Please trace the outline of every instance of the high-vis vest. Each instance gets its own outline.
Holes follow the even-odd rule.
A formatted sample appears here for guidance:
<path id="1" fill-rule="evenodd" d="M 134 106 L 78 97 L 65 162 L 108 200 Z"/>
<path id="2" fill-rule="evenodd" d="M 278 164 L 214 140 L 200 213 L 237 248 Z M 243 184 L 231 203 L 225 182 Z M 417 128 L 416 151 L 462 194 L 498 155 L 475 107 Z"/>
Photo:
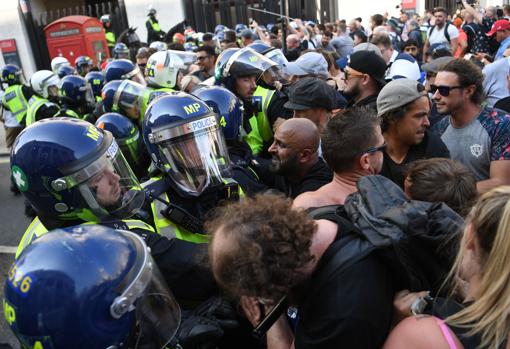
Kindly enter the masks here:
<path id="1" fill-rule="evenodd" d="M 28 103 L 22 91 L 22 85 L 12 85 L 7 88 L 2 98 L 2 104 L 7 107 L 16 118 L 17 122 L 21 124 L 24 123 L 25 119 L 27 113 Z"/>
<path id="2" fill-rule="evenodd" d="M 249 122 L 252 130 L 245 136 L 245 140 L 251 148 L 253 154 L 256 155 L 260 153 L 264 148 L 264 143 L 272 142 L 273 134 L 269 120 L 267 116 L 267 110 L 272 97 L 275 91 L 258 86 L 253 96 L 253 100 L 257 101 L 260 111 L 250 117 Z"/>
<path id="3" fill-rule="evenodd" d="M 106 39 L 108 47 L 114 47 L 114 46 L 116 42 L 115 34 L 111 31 L 106 31 L 105 34 Z"/>
<path id="4" fill-rule="evenodd" d="M 18 257 L 25 248 L 31 244 L 34 240 L 48 232 L 48 230 L 41 222 L 38 217 L 35 217 L 25 232 L 18 246 L 15 257 L 17 259 Z M 112 228 L 117 229 L 127 229 L 129 230 L 134 229 L 138 229 L 145 230 L 155 233 L 154 229 L 149 225 L 139 220 L 130 220 L 126 219 L 118 222 L 117 227 L 115 222 L 111 224 L 105 224 Z M 99 224 L 101 223 L 95 222 L 87 222 L 82 225 Z"/>
<path id="5" fill-rule="evenodd" d="M 140 113 L 139 124 L 142 125 L 144 120 L 146 110 L 147 110 L 148 106 L 152 101 L 157 96 L 166 92 L 176 92 L 174 89 L 170 88 L 155 88 L 147 87 L 144 93 L 142 101 L 142 105 L 140 109 Z"/>
<path id="6" fill-rule="evenodd" d="M 48 102 L 48 100 L 38 96 L 34 95 L 33 95 L 28 102 L 28 106 L 26 116 L 26 126 L 28 126 L 32 124 L 36 121 L 36 114 L 39 108 L 47 102 Z"/>
<path id="7" fill-rule="evenodd" d="M 161 31 L 160 26 L 158 22 L 152 20 L 152 18 L 150 18 L 149 21 L 153 30 L 157 32 L 160 32 Z"/>

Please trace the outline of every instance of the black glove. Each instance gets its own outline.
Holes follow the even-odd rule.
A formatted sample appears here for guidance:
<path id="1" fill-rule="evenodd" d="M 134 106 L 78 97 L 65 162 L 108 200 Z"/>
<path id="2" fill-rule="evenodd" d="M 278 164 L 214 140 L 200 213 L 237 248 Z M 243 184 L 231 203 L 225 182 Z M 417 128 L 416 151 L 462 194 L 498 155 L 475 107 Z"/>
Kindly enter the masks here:
<path id="1" fill-rule="evenodd" d="M 215 321 L 220 325 L 222 329 L 231 329 L 239 327 L 239 324 L 237 318 L 237 313 L 235 309 L 229 301 L 224 298 L 219 296 L 215 296 L 202 303 L 199 307 L 195 309 L 194 314 Z"/>
<path id="2" fill-rule="evenodd" d="M 218 323 L 214 321 L 200 316 L 192 315 L 182 321 L 175 339 L 176 339 L 177 343 L 171 342 L 170 345 L 174 348 L 178 347 L 176 343 L 185 349 L 211 349 L 216 347 L 224 332 Z"/>

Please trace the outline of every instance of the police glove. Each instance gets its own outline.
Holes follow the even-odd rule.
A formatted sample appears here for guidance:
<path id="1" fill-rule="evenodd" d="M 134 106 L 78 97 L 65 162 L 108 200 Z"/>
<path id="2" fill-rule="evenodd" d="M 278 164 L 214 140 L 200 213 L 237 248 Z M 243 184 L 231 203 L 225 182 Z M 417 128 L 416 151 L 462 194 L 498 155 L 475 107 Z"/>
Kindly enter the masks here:
<path id="1" fill-rule="evenodd" d="M 219 296 L 215 296 L 202 303 L 196 310 L 195 308 L 194 314 L 203 317 L 216 321 L 220 325 L 222 329 L 233 329 L 239 327 L 238 317 L 235 309 L 232 305 L 228 300 L 224 298 Z"/>
<path id="2" fill-rule="evenodd" d="M 207 318 L 195 315 L 192 315 L 185 319 L 184 319 L 179 328 L 176 338 L 177 343 L 170 343 L 173 348 L 179 348 L 179 346 L 185 349 L 212 349 L 216 347 L 224 332 L 219 324 L 213 320 L 207 319 Z"/>

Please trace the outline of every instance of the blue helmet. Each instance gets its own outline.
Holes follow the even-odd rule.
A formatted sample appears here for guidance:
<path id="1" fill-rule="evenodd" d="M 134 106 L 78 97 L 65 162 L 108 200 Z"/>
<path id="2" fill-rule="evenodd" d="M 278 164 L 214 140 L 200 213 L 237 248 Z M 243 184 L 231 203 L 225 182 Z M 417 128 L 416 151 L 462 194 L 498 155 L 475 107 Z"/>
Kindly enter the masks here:
<path id="1" fill-rule="evenodd" d="M 227 28 L 224 25 L 220 24 L 216 25 L 216 26 L 214 30 L 214 32 L 217 36 L 218 33 L 222 32 Z"/>
<path id="2" fill-rule="evenodd" d="M 234 93 L 235 79 L 239 77 L 251 76 L 255 76 L 258 84 L 265 86 L 272 87 L 275 81 L 282 80 L 280 68 L 276 63 L 248 47 L 239 49 L 237 48 L 230 48 L 223 51 L 219 56 L 216 62 L 215 69 L 215 79 L 217 85 L 223 85 Z"/>
<path id="3" fill-rule="evenodd" d="M 129 49 L 126 44 L 122 43 L 116 43 L 112 51 L 113 53 L 113 58 L 116 59 L 128 59 L 129 57 Z"/>
<path id="4" fill-rule="evenodd" d="M 9 85 L 13 85 L 22 83 L 22 73 L 21 69 L 17 66 L 12 64 L 7 64 L 2 68 L 2 72 L 1 81 Z"/>
<path id="5" fill-rule="evenodd" d="M 138 119 L 140 116 L 140 112 L 142 107 L 144 94 L 146 89 L 146 87 L 130 80 L 114 80 L 105 84 L 102 91 L 103 108 L 105 112 L 118 112 L 132 119 Z"/>
<path id="6" fill-rule="evenodd" d="M 261 54 L 278 64 L 281 68 L 285 68 L 289 63 L 287 59 L 281 50 L 277 48 L 270 46 L 266 44 L 261 41 L 256 41 L 248 45 L 248 47 Z"/>
<path id="7" fill-rule="evenodd" d="M 137 65 L 127 59 L 119 59 L 111 62 L 106 66 L 105 75 L 105 82 L 109 82 L 115 80 L 124 80 L 129 79 L 139 83 L 146 86 L 146 83 L 142 73 Z"/>
<path id="8" fill-rule="evenodd" d="M 135 124 L 128 118 L 118 113 L 111 112 L 103 114 L 94 124 L 99 128 L 111 132 L 128 163 L 133 167 L 138 165 L 140 161 L 140 156 L 143 150 L 143 146 L 139 131 Z"/>
<path id="9" fill-rule="evenodd" d="M 71 75 L 76 75 L 77 72 L 75 68 L 71 66 L 67 65 L 62 65 L 62 66 L 58 68 L 57 73 L 58 77 L 61 79 L 66 76 Z"/>
<path id="10" fill-rule="evenodd" d="M 235 33 L 236 31 L 237 36 L 240 36 L 243 30 L 248 29 L 248 26 L 245 24 L 236 24 L 235 29 Z"/>
<path id="11" fill-rule="evenodd" d="M 78 73 L 82 76 L 84 76 L 89 72 L 93 65 L 93 62 L 91 58 L 87 56 L 80 56 L 76 58 L 75 62 L 75 66 Z"/>
<path id="12" fill-rule="evenodd" d="M 51 231 L 32 242 L 12 265 L 5 283 L 3 307 L 8 324 L 24 348 L 89 349 L 120 348 L 122 343 L 128 344 L 130 333 L 136 330 L 137 324 L 151 335 L 151 339 L 158 348 L 164 347 L 176 334 L 180 320 L 180 308 L 161 275 L 158 268 L 142 238 L 133 233 L 97 225 L 84 225 Z"/>
<path id="13" fill-rule="evenodd" d="M 219 115 L 219 123 L 222 128 L 224 136 L 226 140 L 239 140 L 241 136 L 241 130 L 243 123 L 243 109 L 241 101 L 231 92 L 224 87 L 216 86 L 212 86 L 208 87 L 203 87 L 195 91 L 192 93 L 206 103 L 213 111 Z"/>
<path id="14" fill-rule="evenodd" d="M 93 71 L 88 73 L 85 77 L 85 78 L 91 87 L 94 94 L 96 96 L 100 97 L 101 95 L 101 91 L 104 85 L 105 81 L 104 74 L 101 72 L 95 71 Z"/>
<path id="15" fill-rule="evenodd" d="M 90 108 L 94 106 L 95 102 L 95 98 L 93 94 L 92 90 L 86 79 L 78 75 L 67 75 L 60 81 L 59 90 L 61 101 L 70 106 L 84 106 Z"/>
<path id="16" fill-rule="evenodd" d="M 230 178 L 230 163 L 223 135 L 220 129 L 218 117 L 203 101 L 194 96 L 182 92 L 162 96 L 151 103 L 145 114 L 143 133 L 144 140 L 154 164 L 161 170 L 167 173 L 175 188 L 183 195 L 198 196 L 210 187 L 223 184 L 226 177 Z"/>
<path id="17" fill-rule="evenodd" d="M 41 219 L 45 218 L 61 220 L 78 219 L 95 222 L 106 219 L 131 217 L 140 207 L 145 199 L 138 182 L 110 132 L 104 131 L 85 121 L 73 118 L 53 118 L 39 121 L 22 131 L 16 140 L 11 152 L 11 169 L 16 185 L 34 208 Z"/>

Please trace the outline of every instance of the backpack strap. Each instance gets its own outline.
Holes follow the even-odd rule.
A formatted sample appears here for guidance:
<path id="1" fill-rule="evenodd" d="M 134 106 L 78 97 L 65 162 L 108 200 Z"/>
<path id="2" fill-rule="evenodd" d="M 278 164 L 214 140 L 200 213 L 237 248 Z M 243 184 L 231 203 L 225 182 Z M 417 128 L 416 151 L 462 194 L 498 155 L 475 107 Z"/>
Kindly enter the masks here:
<path id="1" fill-rule="evenodd" d="M 445 25 L 444 32 L 445 37 L 450 44 L 451 42 L 450 36 L 448 32 L 448 28 L 450 24 L 449 20 L 448 22 L 447 20 Z M 430 39 L 430 37 L 433 31 L 436 27 L 436 24 L 429 29 L 428 35 Z"/>

